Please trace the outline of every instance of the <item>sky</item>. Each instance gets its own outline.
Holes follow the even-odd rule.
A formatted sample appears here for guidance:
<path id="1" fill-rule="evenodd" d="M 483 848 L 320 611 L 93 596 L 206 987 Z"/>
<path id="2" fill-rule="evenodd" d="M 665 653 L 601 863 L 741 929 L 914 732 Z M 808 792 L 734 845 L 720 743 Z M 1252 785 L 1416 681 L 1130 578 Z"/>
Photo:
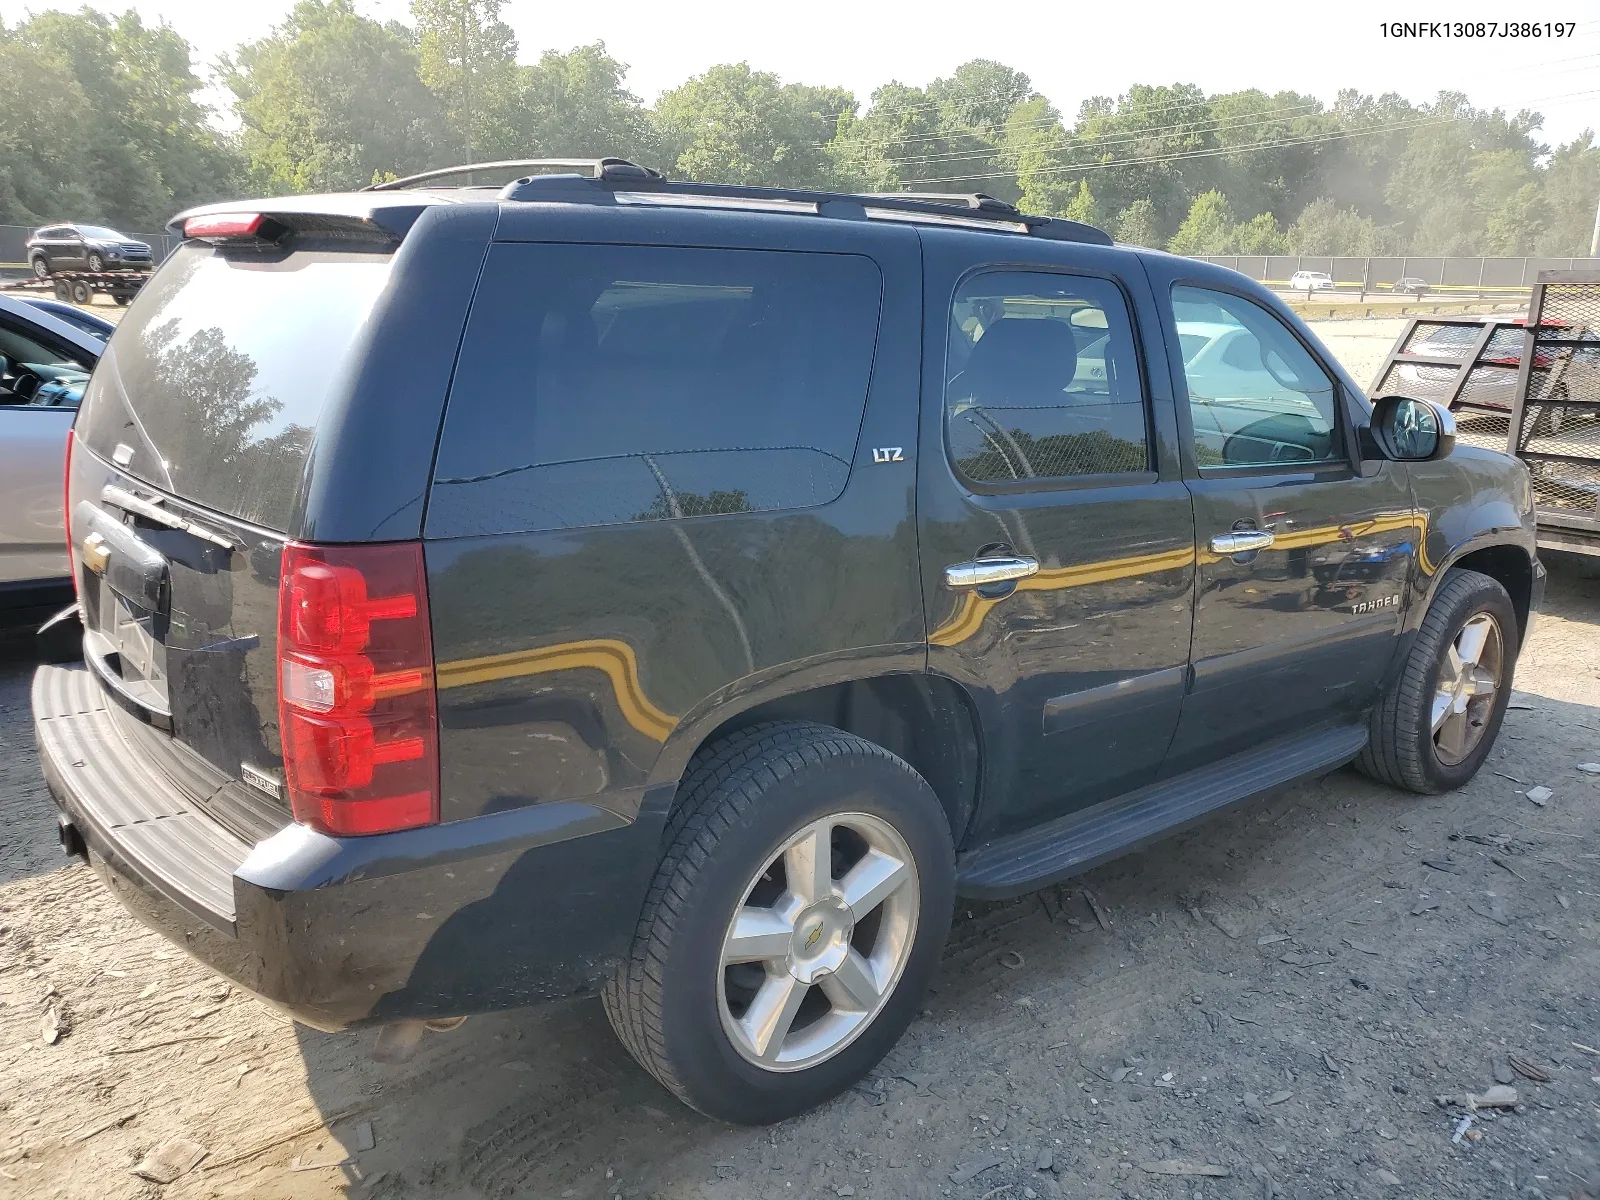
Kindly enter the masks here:
<path id="1" fill-rule="evenodd" d="M 1502 0 L 1343 0 L 1319 5 L 1297 0 L 1145 0 L 1137 4 L 1047 3 L 1012 5 L 924 0 L 914 5 L 807 6 L 732 0 L 620 0 L 583 4 L 506 0 L 501 14 L 517 34 L 522 62 L 543 52 L 604 40 L 610 54 L 629 65 L 628 86 L 647 101 L 715 63 L 742 60 L 791 82 L 847 86 L 865 104 L 874 88 L 890 79 L 919 86 L 974 57 L 994 58 L 1025 72 L 1070 121 L 1087 96 L 1121 94 L 1132 84 L 1193 83 L 1212 93 L 1254 87 L 1271 92 L 1289 88 L 1331 102 L 1342 87 L 1373 93 L 1395 91 L 1418 103 L 1443 90 L 1462 91 L 1478 108 L 1533 109 L 1545 115 L 1541 139 L 1559 145 L 1588 128 L 1600 131 L 1600 0 L 1568 0 L 1549 6 L 1512 5 Z M 217 0 L 90 0 L 91 6 L 113 13 L 133 6 L 149 21 L 166 20 L 195 45 L 203 62 L 268 32 L 290 10 L 292 0 L 222 3 Z M 1543 20 L 1577 23 L 1572 37 L 1527 39 L 1384 36 L 1383 22 L 1527 20 L 1533 11 Z M 0 19 L 12 24 L 32 10 L 78 6 L 79 1 L 0 0 Z M 381 19 L 406 19 L 408 0 L 355 0 L 359 11 Z"/>

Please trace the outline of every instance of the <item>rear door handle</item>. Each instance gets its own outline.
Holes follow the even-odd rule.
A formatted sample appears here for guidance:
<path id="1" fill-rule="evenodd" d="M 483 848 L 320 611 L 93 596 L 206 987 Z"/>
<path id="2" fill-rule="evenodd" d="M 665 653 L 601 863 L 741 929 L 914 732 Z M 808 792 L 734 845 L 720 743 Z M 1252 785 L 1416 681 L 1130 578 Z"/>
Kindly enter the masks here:
<path id="1" fill-rule="evenodd" d="M 1224 555 L 1232 555 L 1256 551 L 1272 546 L 1275 541 L 1275 535 L 1272 531 L 1260 530 L 1240 530 L 1214 536 L 1211 540 L 1210 545 L 1213 552 Z"/>
<path id="2" fill-rule="evenodd" d="M 1022 579 L 1036 574 L 1040 568 L 1037 559 L 1029 556 L 995 556 L 981 558 L 947 566 L 944 573 L 946 585 L 953 589 L 963 589 Z"/>

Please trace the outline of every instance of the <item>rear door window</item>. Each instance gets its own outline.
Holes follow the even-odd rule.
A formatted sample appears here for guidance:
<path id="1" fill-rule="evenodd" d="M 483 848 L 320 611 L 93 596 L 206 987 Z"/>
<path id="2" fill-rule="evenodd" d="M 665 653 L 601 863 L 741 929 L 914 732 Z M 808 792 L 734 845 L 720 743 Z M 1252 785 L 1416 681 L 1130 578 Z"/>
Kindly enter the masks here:
<path id="1" fill-rule="evenodd" d="M 89 447 L 110 460 L 120 444 L 132 451 L 126 470 L 147 482 L 215 510 L 279 531 L 287 530 L 315 431 L 359 334 L 387 282 L 392 254 L 306 249 L 271 258 L 232 254 L 193 243 L 182 246 L 144 288 L 113 336 L 86 393 L 79 429 Z"/>
<path id="2" fill-rule="evenodd" d="M 1144 394 L 1127 306 L 1118 287 L 1105 279 L 1041 272 L 982 273 L 963 282 L 952 304 L 945 395 L 946 432 L 951 460 L 966 482 L 980 486 L 1026 484 L 1042 480 L 1145 472 L 1150 467 Z"/>
<path id="3" fill-rule="evenodd" d="M 449 402 L 427 517 L 428 536 L 441 537 L 575 527 L 813 506 L 835 500 L 845 488 L 858 439 L 876 342 L 881 286 L 877 264 L 860 255 L 636 246 L 501 244 L 493 247 L 474 304 Z"/>

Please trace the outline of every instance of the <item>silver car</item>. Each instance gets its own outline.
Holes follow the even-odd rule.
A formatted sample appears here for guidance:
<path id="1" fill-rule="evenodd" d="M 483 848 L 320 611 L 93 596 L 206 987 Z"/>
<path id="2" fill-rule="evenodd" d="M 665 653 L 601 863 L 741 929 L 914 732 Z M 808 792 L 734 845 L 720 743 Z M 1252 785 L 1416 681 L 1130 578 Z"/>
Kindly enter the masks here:
<path id="1" fill-rule="evenodd" d="M 63 516 L 63 468 L 67 442 L 83 389 L 104 348 L 104 340 L 29 303 L 0 295 L 0 629 L 37 626 L 72 598 Z"/>

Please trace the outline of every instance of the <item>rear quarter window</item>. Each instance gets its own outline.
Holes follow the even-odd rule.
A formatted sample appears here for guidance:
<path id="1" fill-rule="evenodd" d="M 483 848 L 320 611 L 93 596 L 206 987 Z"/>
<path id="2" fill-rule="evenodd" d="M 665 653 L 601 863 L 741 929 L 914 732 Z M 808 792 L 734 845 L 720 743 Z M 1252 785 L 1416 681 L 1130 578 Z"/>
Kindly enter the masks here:
<path id="1" fill-rule="evenodd" d="M 636 246 L 501 244 L 492 248 L 472 310 L 449 401 L 426 522 L 429 537 L 530 531 L 814 506 L 836 499 L 845 487 L 859 434 L 876 343 L 882 278 L 875 263 L 860 255 Z"/>

